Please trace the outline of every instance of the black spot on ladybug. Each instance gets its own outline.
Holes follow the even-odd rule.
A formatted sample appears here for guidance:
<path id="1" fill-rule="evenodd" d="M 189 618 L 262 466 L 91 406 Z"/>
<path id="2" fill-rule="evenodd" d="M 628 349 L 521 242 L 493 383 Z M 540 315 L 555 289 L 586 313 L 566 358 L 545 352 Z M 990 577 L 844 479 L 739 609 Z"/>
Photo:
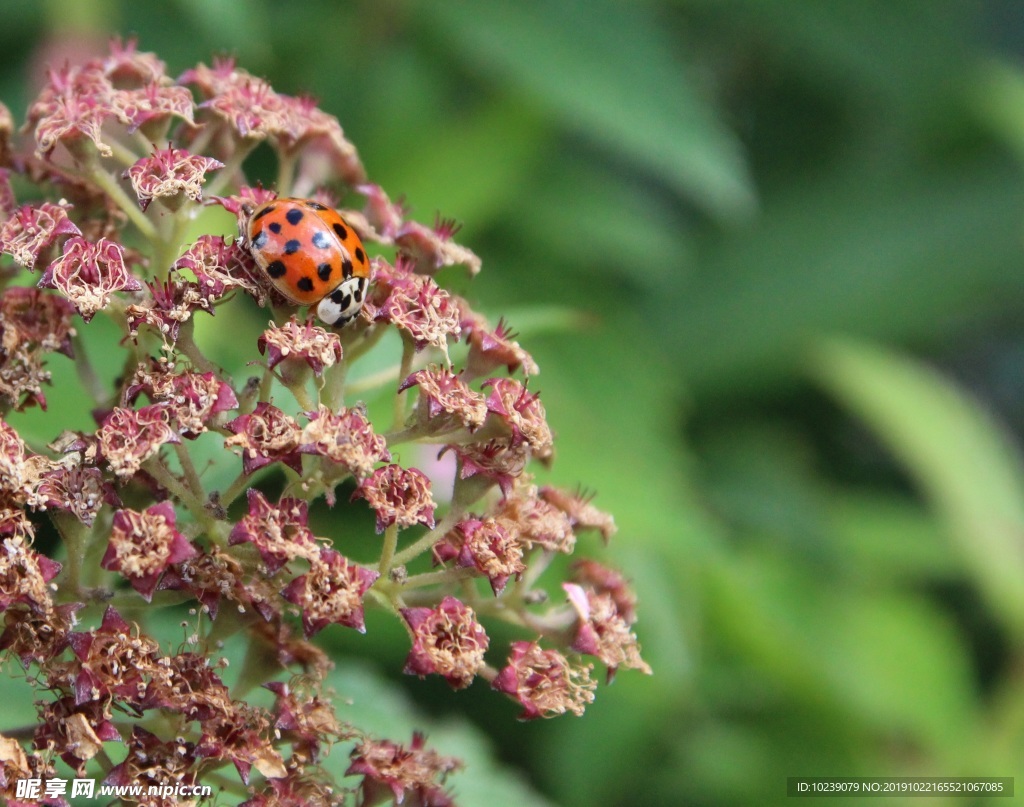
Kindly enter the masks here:
<path id="1" fill-rule="evenodd" d="M 327 207 L 317 202 L 313 201 L 307 201 L 306 206 L 314 210 L 319 211 L 323 211 L 328 209 Z"/>
<path id="2" fill-rule="evenodd" d="M 320 279 L 325 282 L 330 279 L 332 272 L 332 267 L 330 263 L 323 263 L 317 266 L 317 273 Z"/>
<path id="3" fill-rule="evenodd" d="M 302 277 L 297 281 L 296 285 L 298 289 L 304 292 L 311 292 L 314 287 L 314 281 L 309 277 Z"/>
<path id="4" fill-rule="evenodd" d="M 304 215 L 302 210 L 297 208 L 290 208 L 286 214 L 287 222 L 293 225 L 297 225 Z"/>
<path id="5" fill-rule="evenodd" d="M 288 255 L 296 253 L 301 247 L 301 242 L 296 239 L 290 239 L 285 243 L 284 248 L 284 253 Z"/>
<path id="6" fill-rule="evenodd" d="M 355 289 L 353 293 L 353 297 L 356 303 L 361 305 L 363 297 L 363 289 L 361 285 Z"/>
<path id="7" fill-rule="evenodd" d="M 342 300 L 345 295 L 339 288 L 331 294 L 330 298 L 333 302 L 341 307 Z"/>
<path id="8" fill-rule="evenodd" d="M 343 276 L 346 280 L 351 277 L 353 272 L 353 266 L 351 260 L 346 257 L 343 261 L 342 266 L 342 270 Z"/>
<path id="9" fill-rule="evenodd" d="M 325 231 L 317 230 L 312 237 L 312 242 L 315 247 L 321 249 L 327 249 L 331 244 L 331 239 Z"/>
<path id="10" fill-rule="evenodd" d="M 280 222 L 273 222 L 268 225 L 268 227 L 272 233 L 278 234 L 282 231 L 282 226 Z"/>
<path id="11" fill-rule="evenodd" d="M 341 223 L 335 222 L 332 226 L 334 231 L 340 239 L 345 240 L 348 236 L 348 231 Z"/>
<path id="12" fill-rule="evenodd" d="M 366 258 L 365 253 L 361 247 L 357 247 L 355 251 L 355 257 L 359 263 L 366 263 Z"/>
<path id="13" fill-rule="evenodd" d="M 347 310 L 351 304 L 351 299 L 350 295 L 346 293 L 342 297 L 340 302 L 340 306 L 343 311 Z"/>
<path id="14" fill-rule="evenodd" d="M 271 205 L 264 208 L 253 217 L 252 221 L 254 222 L 274 211 L 276 209 L 274 205 Z"/>
<path id="15" fill-rule="evenodd" d="M 266 270 L 267 274 L 272 278 L 276 279 L 284 276 L 287 270 L 285 264 L 279 260 L 275 260 L 267 265 Z"/>
<path id="16" fill-rule="evenodd" d="M 261 230 L 252 239 L 251 246 L 258 250 L 262 250 L 266 244 L 268 238 L 267 233 Z"/>

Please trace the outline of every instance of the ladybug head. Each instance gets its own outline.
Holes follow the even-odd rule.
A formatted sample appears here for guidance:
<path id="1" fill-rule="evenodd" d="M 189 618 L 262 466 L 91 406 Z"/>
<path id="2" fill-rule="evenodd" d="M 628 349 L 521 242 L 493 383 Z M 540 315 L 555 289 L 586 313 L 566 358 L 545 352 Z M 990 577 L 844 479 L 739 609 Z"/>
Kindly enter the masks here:
<path id="1" fill-rule="evenodd" d="M 316 313 L 319 319 L 329 326 L 342 327 L 358 315 L 366 295 L 367 279 L 359 277 L 353 277 L 344 281 L 332 292 L 321 300 L 317 306 Z"/>

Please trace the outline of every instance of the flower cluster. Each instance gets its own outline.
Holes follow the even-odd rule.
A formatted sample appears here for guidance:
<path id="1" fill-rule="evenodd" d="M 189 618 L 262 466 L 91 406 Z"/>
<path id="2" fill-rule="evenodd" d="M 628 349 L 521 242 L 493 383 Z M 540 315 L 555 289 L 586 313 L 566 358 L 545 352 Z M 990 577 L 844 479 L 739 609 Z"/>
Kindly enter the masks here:
<path id="1" fill-rule="evenodd" d="M 159 59 L 117 39 L 104 57 L 51 71 L 17 138 L 0 126 L 0 254 L 0 390 L 0 654 L 21 664 L 37 691 L 38 723 L 15 738 L 0 736 L 0 790 L 12 804 L 18 778 L 55 776 L 54 760 L 115 785 L 146 779 L 189 786 L 210 776 L 249 805 L 376 804 L 385 799 L 414 804 L 454 805 L 449 776 L 461 766 L 414 736 L 409 744 L 368 736 L 344 720 L 323 684 L 331 663 L 311 639 L 324 631 L 372 630 L 371 610 L 398 621 L 409 636 L 405 673 L 442 678 L 457 691 L 481 680 L 516 703 L 522 719 L 582 713 L 597 689 L 593 668 L 649 670 L 636 641 L 636 598 L 622 574 L 592 559 L 555 562 L 615 534 L 615 522 L 583 495 L 537 483 L 531 469 L 553 463 L 554 436 L 533 380 L 539 369 L 502 320 L 495 324 L 437 283 L 436 273 L 448 265 L 479 273 L 480 258 L 453 239 L 459 229 L 449 220 L 422 225 L 371 181 L 337 120 L 306 98 L 287 97 L 225 58 L 171 77 Z M 359 315 L 343 329 L 329 329 L 283 298 L 240 237 L 215 231 L 186 242 L 208 205 L 220 206 L 245 225 L 255 207 L 280 195 L 335 205 L 370 250 L 373 275 Z M 237 368 L 218 367 L 197 338 L 193 318 L 227 306 L 270 307 L 270 321 Z M 47 402 L 47 396 L 77 396 L 95 428 L 68 432 L 56 423 L 47 445 L 23 437 L 5 416 Z M 238 680 L 272 692 L 272 707 L 247 702 L 244 687 L 225 685 L 218 641 L 239 634 L 252 646 Z M 185 645 L 170 650 L 157 639 L 160 609 L 184 604 L 193 614 Z M 272 187 L 245 174 L 246 157 L 263 142 L 275 153 L 280 168 Z M 332 783 L 320 764 L 335 743 L 344 742 L 351 757 L 343 781 Z M 36 529 L 48 519 L 61 539 L 53 558 L 36 547 Z M 521 636 L 503 647 L 490 626 L 507 621 Z M 37 186 L 20 205 L 11 188 Z M 110 386 L 100 364 L 121 368 Z M 351 369 L 373 351 L 372 369 Z"/>

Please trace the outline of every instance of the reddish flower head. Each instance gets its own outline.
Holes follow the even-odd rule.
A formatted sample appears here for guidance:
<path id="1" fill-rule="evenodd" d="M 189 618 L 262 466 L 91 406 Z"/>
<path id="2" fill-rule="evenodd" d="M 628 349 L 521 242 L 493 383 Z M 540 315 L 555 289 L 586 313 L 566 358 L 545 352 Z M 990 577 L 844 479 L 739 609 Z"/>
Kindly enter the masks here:
<path id="1" fill-rule="evenodd" d="M 568 711 L 578 716 L 584 713 L 586 705 L 593 702 L 596 683 L 589 677 L 593 665 L 574 665 L 556 650 L 542 648 L 534 642 L 517 641 L 512 643 L 508 665 L 501 670 L 492 684 L 493 688 L 509 695 L 523 706 L 524 710 L 520 716 L 523 720 L 561 715 Z"/>
<path id="2" fill-rule="evenodd" d="M 103 568 L 119 572 L 146 601 L 150 601 L 161 576 L 170 566 L 196 556 L 197 550 L 176 528 L 176 518 L 173 505 L 166 500 L 143 511 L 119 510 L 114 515 L 108 546 L 101 563 Z"/>
<path id="3" fill-rule="evenodd" d="M 228 543 L 234 545 L 245 542 L 251 543 L 257 548 L 269 574 L 273 574 L 290 561 L 300 557 L 311 560 L 319 555 L 312 532 L 308 528 L 307 502 L 299 499 L 283 498 L 275 507 L 258 490 L 251 488 L 247 492 L 249 511 L 232 529 Z"/>
<path id="4" fill-rule="evenodd" d="M 434 513 L 435 507 L 428 477 L 416 468 L 405 469 L 395 464 L 391 464 L 378 469 L 361 481 L 353 496 L 364 498 L 377 513 L 377 531 L 382 532 L 394 523 L 401 527 L 409 527 L 419 523 L 430 527 L 434 527 Z"/>
<path id="5" fill-rule="evenodd" d="M 68 205 L 43 202 L 36 204 L 29 204 L 19 208 L 5 221 L 0 231 L 0 252 L 10 254 L 16 263 L 28 269 L 34 269 L 41 255 L 61 235 L 81 236 L 81 231 L 68 217 Z"/>
<path id="6" fill-rule="evenodd" d="M 608 666 L 608 679 L 613 678 L 618 667 L 622 666 L 639 670 L 651 675 L 651 667 L 640 657 L 640 647 L 625 618 L 619 612 L 616 602 L 610 594 L 598 594 L 573 583 L 563 583 L 563 588 L 566 592 L 570 603 L 578 616 L 577 632 L 571 648 L 578 652 L 593 655 Z"/>
<path id="7" fill-rule="evenodd" d="M 180 443 L 180 438 L 170 425 L 171 415 L 169 407 L 165 404 L 154 404 L 135 410 L 117 407 L 110 413 L 97 433 L 100 453 L 117 476 L 123 479 L 129 478 L 137 472 L 144 461 L 157 454 L 165 443 Z"/>
<path id="8" fill-rule="evenodd" d="M 294 314 L 284 326 L 272 324 L 259 338 L 257 343 L 260 353 L 268 355 L 268 366 L 272 368 L 287 359 L 304 362 L 311 368 L 316 376 L 320 376 L 324 368 L 332 366 L 342 359 L 342 348 L 339 336 L 307 321 L 300 324 Z"/>
<path id="9" fill-rule="evenodd" d="M 515 524 L 507 520 L 488 517 L 482 520 L 473 518 L 463 520 L 440 542 L 434 546 L 435 557 L 442 561 L 455 558 L 460 567 L 475 567 L 480 573 L 488 578 L 495 596 L 502 591 L 510 577 L 519 577 L 525 569 L 522 548 L 519 543 Z"/>
<path id="10" fill-rule="evenodd" d="M 407 658 L 404 671 L 422 678 L 429 674 L 443 675 L 453 689 L 461 689 L 468 686 L 484 664 L 484 654 L 490 641 L 483 628 L 476 620 L 473 610 L 448 594 L 436 608 L 421 607 L 402 609 L 401 614 L 413 632 L 413 646 Z"/>
<path id="11" fill-rule="evenodd" d="M 111 293 L 117 291 L 138 291 L 143 288 L 142 284 L 127 268 L 124 258 L 124 248 L 118 243 L 101 237 L 95 244 L 74 235 L 65 242 L 62 256 L 48 266 L 39 283 L 41 287 L 57 289 L 73 302 L 85 321 L 90 321 L 97 311 L 104 309 L 109 303 Z"/>
<path id="12" fill-rule="evenodd" d="M 309 571 L 293 580 L 283 592 L 284 598 L 301 608 L 303 625 L 306 636 L 311 636 L 331 624 L 339 624 L 365 633 L 363 596 L 378 577 L 379 573 L 353 563 L 335 550 L 321 546 L 318 555 L 311 558 Z"/>
<path id="13" fill-rule="evenodd" d="M 418 412 L 423 420 L 429 422 L 435 432 L 445 432 L 459 426 L 474 430 L 482 426 L 487 414 L 487 406 L 483 395 L 468 387 L 460 377 L 445 368 L 432 365 L 412 374 L 401 383 L 399 392 L 414 386 L 419 386 Z"/>
<path id="14" fill-rule="evenodd" d="M 206 180 L 205 173 L 224 167 L 223 163 L 212 158 L 191 154 L 185 150 L 170 147 L 154 151 L 151 156 L 139 160 L 123 173 L 129 179 L 138 198 L 141 207 L 144 211 L 153 199 L 161 197 L 169 208 L 174 209 L 180 206 L 181 196 L 194 201 L 202 201 L 202 186 Z"/>
<path id="15" fill-rule="evenodd" d="M 265 402 L 259 402 L 252 414 L 240 416 L 226 424 L 226 428 L 234 434 L 225 440 L 225 446 L 241 448 L 242 452 L 243 470 L 248 474 L 266 465 L 280 461 L 301 474 L 301 456 L 298 451 L 301 432 L 295 420 L 273 405 Z"/>
<path id="16" fill-rule="evenodd" d="M 392 459 L 384 439 L 375 433 L 364 412 L 358 408 L 347 409 L 343 408 L 335 415 L 325 406 L 321 405 L 317 412 L 306 413 L 310 421 L 303 429 L 300 449 L 302 453 L 318 455 L 345 467 L 357 478 L 363 479 L 370 475 L 378 462 L 387 462 Z"/>
<path id="17" fill-rule="evenodd" d="M 454 758 L 444 757 L 425 747 L 423 735 L 416 733 L 409 748 L 390 741 L 365 739 L 357 743 L 351 754 L 352 762 L 345 775 L 363 775 L 361 790 L 363 804 L 378 804 L 390 796 L 398 804 L 403 803 L 407 795 L 413 796 L 411 803 L 431 807 L 453 807 L 454 803 L 441 787 L 448 774 L 458 769 L 461 765 Z"/>

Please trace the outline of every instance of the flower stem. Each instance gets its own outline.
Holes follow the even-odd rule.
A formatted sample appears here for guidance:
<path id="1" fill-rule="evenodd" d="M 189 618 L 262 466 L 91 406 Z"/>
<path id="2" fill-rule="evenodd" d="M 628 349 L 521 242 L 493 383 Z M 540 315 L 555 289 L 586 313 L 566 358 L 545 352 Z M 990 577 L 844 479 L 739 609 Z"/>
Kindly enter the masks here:
<path id="1" fill-rule="evenodd" d="M 135 225 L 145 238 L 155 243 L 159 240 L 159 235 L 153 223 L 142 213 L 137 203 L 130 199 L 117 180 L 99 165 L 94 165 L 88 175 L 91 180 L 110 196 L 110 197 Z"/>
<path id="2" fill-rule="evenodd" d="M 378 569 L 382 577 L 386 577 L 391 570 L 397 544 L 398 536 L 398 524 L 391 524 L 385 531 L 381 557 L 378 565 Z"/>

